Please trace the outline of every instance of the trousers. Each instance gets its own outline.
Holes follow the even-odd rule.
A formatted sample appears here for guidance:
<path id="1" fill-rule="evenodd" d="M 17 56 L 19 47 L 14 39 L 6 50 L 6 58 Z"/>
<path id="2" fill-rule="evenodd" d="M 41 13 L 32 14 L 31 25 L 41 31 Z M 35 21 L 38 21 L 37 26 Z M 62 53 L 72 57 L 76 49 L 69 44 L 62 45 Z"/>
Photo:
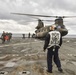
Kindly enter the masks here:
<path id="1" fill-rule="evenodd" d="M 54 47 L 49 48 L 47 52 L 47 67 L 49 72 L 52 71 L 52 60 L 53 60 L 58 68 L 62 67 L 61 66 L 61 63 L 59 57 L 58 50 L 59 52 L 59 47 L 57 45 L 54 49 Z M 55 49 L 54 51 L 52 50 Z"/>

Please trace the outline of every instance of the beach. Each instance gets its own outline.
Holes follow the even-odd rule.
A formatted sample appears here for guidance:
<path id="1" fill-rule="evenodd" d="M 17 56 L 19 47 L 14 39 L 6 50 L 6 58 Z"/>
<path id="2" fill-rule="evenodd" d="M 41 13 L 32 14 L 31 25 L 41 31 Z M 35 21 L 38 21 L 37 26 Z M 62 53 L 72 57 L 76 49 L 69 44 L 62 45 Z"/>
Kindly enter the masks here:
<path id="1" fill-rule="evenodd" d="M 47 49 L 45 53 L 43 50 L 44 40 L 41 40 L 33 38 L 24 38 L 26 39 L 18 38 L 12 38 L 10 42 L 8 42 L 6 41 L 3 45 L 0 39 L 0 75 L 48 75 L 50 74 L 46 73 L 47 67 Z M 53 73 L 49 75 L 76 75 L 76 49 L 75 51 L 76 47 L 76 38 L 63 38 L 63 43 L 60 49 L 59 50 L 59 55 L 63 70 L 64 73 L 62 73 L 58 72 L 58 70 L 54 62 L 53 63 Z"/>

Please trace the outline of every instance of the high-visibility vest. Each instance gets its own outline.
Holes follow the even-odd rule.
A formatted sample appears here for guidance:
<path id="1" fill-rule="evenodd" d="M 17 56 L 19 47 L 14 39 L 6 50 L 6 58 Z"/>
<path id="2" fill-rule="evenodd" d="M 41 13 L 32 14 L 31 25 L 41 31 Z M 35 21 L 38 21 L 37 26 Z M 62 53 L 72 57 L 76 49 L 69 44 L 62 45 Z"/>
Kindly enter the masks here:
<path id="1" fill-rule="evenodd" d="M 52 47 L 53 46 L 59 46 L 60 40 L 61 35 L 59 31 L 51 31 L 50 33 L 49 31 L 50 37 L 50 39 L 48 48 Z"/>

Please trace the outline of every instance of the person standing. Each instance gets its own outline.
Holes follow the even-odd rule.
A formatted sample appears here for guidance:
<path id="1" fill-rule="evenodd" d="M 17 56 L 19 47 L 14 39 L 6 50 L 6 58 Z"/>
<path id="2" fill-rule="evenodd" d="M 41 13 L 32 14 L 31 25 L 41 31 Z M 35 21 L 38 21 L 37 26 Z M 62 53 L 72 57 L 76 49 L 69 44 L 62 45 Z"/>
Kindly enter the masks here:
<path id="1" fill-rule="evenodd" d="M 29 31 L 28 38 L 30 38 L 30 34 L 31 35 Z"/>
<path id="2" fill-rule="evenodd" d="M 52 59 L 53 59 L 57 67 L 59 72 L 63 72 L 63 71 L 61 67 L 61 62 L 60 61 L 58 52 L 60 47 L 62 44 L 62 37 L 59 31 L 55 30 L 57 29 L 53 27 L 51 27 L 51 30 L 47 35 L 45 39 L 44 47 L 43 48 L 45 52 L 47 48 L 47 69 L 48 67 L 47 72 L 52 73 Z M 57 34 L 56 35 L 56 33 L 57 33 Z"/>
<path id="3" fill-rule="evenodd" d="M 2 42 L 3 43 L 5 43 L 5 40 L 6 34 L 4 30 L 1 36 Z"/>
<path id="4" fill-rule="evenodd" d="M 21 34 L 24 36 L 21 38 L 25 39 L 25 34 Z"/>

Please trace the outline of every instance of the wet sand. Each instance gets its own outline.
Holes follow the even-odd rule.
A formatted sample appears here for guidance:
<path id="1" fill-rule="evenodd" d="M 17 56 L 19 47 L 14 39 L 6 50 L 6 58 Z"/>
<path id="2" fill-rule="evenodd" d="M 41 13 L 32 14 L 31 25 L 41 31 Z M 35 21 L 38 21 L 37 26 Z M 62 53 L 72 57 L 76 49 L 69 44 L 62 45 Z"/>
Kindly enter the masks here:
<path id="1" fill-rule="evenodd" d="M 0 75 L 76 75 L 76 40 L 75 38 L 63 39 L 63 44 L 59 51 L 59 55 L 61 62 L 64 73 L 62 73 L 58 72 L 56 65 L 55 65 L 53 61 L 53 74 L 49 74 L 46 72 L 47 66 L 46 58 L 47 54 L 47 50 L 46 52 L 43 52 L 43 49 L 44 41 L 38 40 L 39 39 L 29 38 L 24 38 L 26 39 L 18 38 L 12 38 L 12 39 L 9 43 L 7 42 L 4 44 L 1 43 L 1 39 L 0 42 Z"/>

